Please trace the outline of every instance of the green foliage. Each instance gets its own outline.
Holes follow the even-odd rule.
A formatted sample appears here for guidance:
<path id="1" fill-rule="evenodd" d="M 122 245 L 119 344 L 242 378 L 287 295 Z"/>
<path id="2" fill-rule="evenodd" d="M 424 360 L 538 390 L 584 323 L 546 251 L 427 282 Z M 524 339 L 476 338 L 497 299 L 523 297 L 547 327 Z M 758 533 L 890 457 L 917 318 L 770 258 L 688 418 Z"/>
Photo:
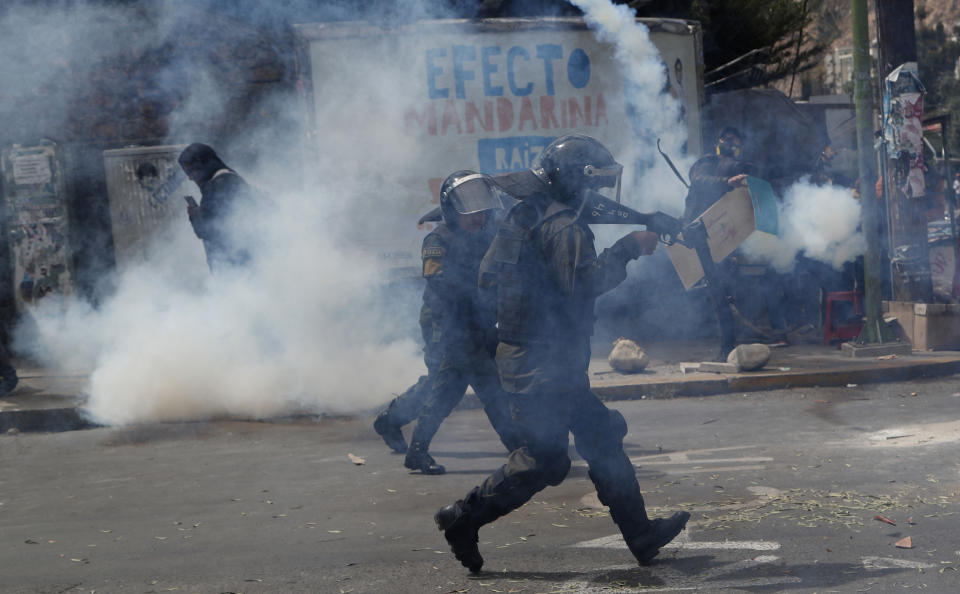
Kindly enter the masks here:
<path id="1" fill-rule="evenodd" d="M 948 142 L 948 152 L 955 157 L 960 156 L 960 81 L 956 77 L 955 71 L 960 54 L 960 26 L 949 34 L 940 22 L 933 28 L 924 27 L 917 30 L 917 45 L 919 76 L 927 91 L 924 104 L 924 111 L 927 116 L 947 113 L 951 114 Z"/>

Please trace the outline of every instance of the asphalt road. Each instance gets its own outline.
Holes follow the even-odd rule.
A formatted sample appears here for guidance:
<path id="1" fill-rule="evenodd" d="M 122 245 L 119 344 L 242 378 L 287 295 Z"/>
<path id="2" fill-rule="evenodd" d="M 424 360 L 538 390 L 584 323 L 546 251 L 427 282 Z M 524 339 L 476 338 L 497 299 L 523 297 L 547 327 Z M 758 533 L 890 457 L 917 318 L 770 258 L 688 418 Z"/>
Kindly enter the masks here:
<path id="1" fill-rule="evenodd" d="M 62 433 L 0 435 L 0 592 L 290 592 L 423 593 L 704 591 L 781 592 L 960 592 L 960 397 L 957 376 L 921 382 L 618 402 L 631 427 L 625 443 L 653 515 L 687 508 L 693 515 L 687 531 L 649 567 L 637 567 L 596 498 L 583 463 L 577 460 L 566 482 L 537 494 L 526 506 L 480 531 L 485 572 L 473 578 L 454 560 L 431 518 L 437 508 L 460 496 L 501 463 L 504 453 L 481 411 L 456 411 L 438 433 L 433 453 L 451 472 L 437 478 L 408 473 L 371 430 L 372 417 L 258 423 L 229 421 L 97 429 Z M 908 536 L 913 548 L 894 546 Z"/>

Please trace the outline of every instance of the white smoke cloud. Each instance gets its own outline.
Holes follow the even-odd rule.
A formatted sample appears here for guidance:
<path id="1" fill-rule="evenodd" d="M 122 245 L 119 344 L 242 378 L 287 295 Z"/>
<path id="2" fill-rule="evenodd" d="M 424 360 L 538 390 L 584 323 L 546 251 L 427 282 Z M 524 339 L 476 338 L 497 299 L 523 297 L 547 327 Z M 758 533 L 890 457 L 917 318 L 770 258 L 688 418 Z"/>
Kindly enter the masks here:
<path id="1" fill-rule="evenodd" d="M 34 354 L 53 367 L 92 371 L 87 406 L 97 421 L 108 423 L 207 418 L 219 416 L 262 417 L 298 410 L 345 413 L 367 410 L 408 386 L 425 368 L 407 329 L 415 326 L 416 294 L 410 303 L 392 291 L 383 297 L 384 274 L 356 243 L 357 239 L 373 241 L 409 223 L 390 193 L 402 185 L 390 176 L 423 153 L 408 136 L 400 138 L 357 120 L 323 129 L 328 150 L 320 161 L 306 156 L 312 179 L 305 185 L 299 175 L 305 163 L 299 136 L 282 136 L 274 119 L 249 129 L 199 128 L 231 112 L 221 73 L 198 40 L 205 23 L 199 7 L 186 2 L 152 4 L 137 8 L 96 7 L 80 2 L 49 10 L 22 9 L 4 14 L 1 30 L 13 33 L 20 26 L 38 40 L 54 32 L 63 43 L 54 52 L 22 50 L 32 62 L 28 89 L 57 89 L 50 102 L 67 107 L 73 98 L 93 95 L 87 81 L 90 65 L 116 54 L 163 56 L 164 48 L 190 48 L 175 61 L 163 62 L 151 83 L 183 98 L 172 118 L 170 143 L 201 141 L 213 144 L 227 163 L 272 195 L 271 206 L 240 227 L 263 238 L 256 262 L 244 273 L 210 277 L 185 263 L 197 260 L 197 243 L 185 215 L 166 238 L 152 247 L 145 262 L 122 273 L 115 293 L 95 307 L 79 301 L 46 303 L 36 314 Z M 643 193 L 626 202 L 642 209 L 680 211 L 683 190 L 655 151 L 658 136 L 683 169 L 688 164 L 680 151 L 687 137 L 677 100 L 664 91 L 665 69 L 645 27 L 634 22 L 632 10 L 602 1 L 578 1 L 601 40 L 614 43 L 628 84 L 636 131 L 646 134 L 633 154 L 616 156 L 627 165 L 646 164 L 633 172 Z M 301 116 L 299 100 L 291 94 L 264 99 L 290 131 Z M 384 85 L 381 93 L 347 99 L 403 106 L 402 87 Z M 420 1 L 400 2 L 396 13 L 411 18 L 443 17 Z M 394 147 L 375 167 L 364 158 L 370 145 Z M 0 98 L 0 110 L 8 112 L 29 93 L 16 95 Z M 350 76 L 376 80 L 385 73 L 347 71 Z M 348 17 L 352 2 L 338 4 L 338 17 Z M 101 81 L 97 90 L 108 90 L 119 81 Z"/>
<path id="2" fill-rule="evenodd" d="M 781 273 L 793 270 L 796 256 L 800 254 L 812 259 L 829 264 L 838 269 L 864 252 L 866 243 L 862 232 L 858 229 L 861 219 L 860 204 L 853 196 L 850 190 L 830 185 L 820 186 L 809 183 L 807 178 L 787 188 L 779 215 L 779 234 L 775 236 L 757 232 L 740 247 L 750 256 L 769 262 Z"/>
<path id="3" fill-rule="evenodd" d="M 250 269 L 198 278 L 183 278 L 184 263 L 177 243 L 154 247 L 150 261 L 123 274 L 116 294 L 97 310 L 77 301 L 59 309 L 51 302 L 36 317 L 39 339 L 37 351 L 52 365 L 93 369 L 86 408 L 98 422 L 116 424 L 153 420 L 199 419 L 222 416 L 262 418 L 297 411 L 345 413 L 369 409 L 412 382 L 424 367 L 416 344 L 410 339 L 389 340 L 376 290 L 382 281 L 373 263 L 360 254 L 346 252 L 331 243 L 322 203 L 337 196 L 327 187 L 315 195 L 291 194 L 275 196 L 267 211 L 252 213 L 263 242 Z M 199 241 L 187 230 L 179 241 Z"/>
<path id="4" fill-rule="evenodd" d="M 625 171 L 625 187 L 636 187 L 639 192 L 638 196 L 625 198 L 625 202 L 644 210 L 663 210 L 677 215 L 682 210 L 683 188 L 657 151 L 656 142 L 660 139 L 663 150 L 672 157 L 680 170 L 687 171 L 695 158 L 684 155 L 683 149 L 688 139 L 687 127 L 681 118 L 681 102 L 664 90 L 667 73 L 659 52 L 650 37 L 649 28 L 636 21 L 636 10 L 626 5 L 617 5 L 608 0 L 570 0 L 583 11 L 585 20 L 599 40 L 612 44 L 615 49 L 615 58 L 625 81 L 627 99 L 632 113 L 631 124 L 639 138 L 628 155 L 615 155 L 623 164 L 635 166 Z"/>
<path id="5" fill-rule="evenodd" d="M 318 175 L 304 191 L 299 138 L 283 136 L 266 126 L 230 133 L 231 143 L 189 136 L 196 123 L 214 121 L 229 112 L 216 65 L 196 60 L 171 64 L 169 72 L 157 72 L 156 84 L 179 85 L 184 101 L 173 118 L 171 142 L 210 141 L 229 165 L 270 194 L 267 206 L 236 221 L 237 231 L 260 239 L 255 261 L 246 270 L 210 276 L 196 263 L 198 242 L 185 215 L 166 234 L 158 232 L 143 264 L 127 266 L 118 280 L 116 292 L 95 307 L 78 299 L 44 300 L 18 335 L 18 347 L 52 368 L 91 373 L 86 408 L 95 421 L 110 424 L 230 417 L 263 418 L 298 411 L 336 413 L 365 411 L 382 404 L 425 371 L 419 347 L 412 338 L 419 295 L 413 290 L 384 292 L 385 274 L 364 251 L 344 240 L 362 219 L 380 219 L 382 214 L 350 204 L 358 196 L 383 197 L 387 184 L 362 174 L 362 165 L 329 159 L 313 168 Z M 84 40 L 85 45 L 70 45 L 58 56 L 35 53 L 31 88 L 48 88 L 70 69 L 70 56 L 85 51 L 92 60 L 109 59 L 113 52 L 140 54 L 169 42 L 197 8 L 173 3 L 169 13 L 152 14 L 145 21 L 157 26 L 137 44 L 132 11 L 93 7 L 80 3 L 45 13 L 24 8 L 3 16 L 1 31 L 29 21 L 37 38 L 55 31 L 67 40 Z M 60 78 L 54 100 L 63 106 L 91 91 L 83 75 Z M 272 97 L 270 107 L 292 121 L 299 120 L 301 107 L 295 95 Z M 357 137 L 348 121 L 334 135 L 352 140 L 355 149 L 367 140 Z M 26 96 L 6 95 L 0 106 L 5 112 Z M 379 220 L 379 228 L 415 225 L 415 221 Z M 52 129 L 65 125 L 65 119 L 47 124 Z M 247 156 L 241 161 L 230 159 L 233 153 Z"/>

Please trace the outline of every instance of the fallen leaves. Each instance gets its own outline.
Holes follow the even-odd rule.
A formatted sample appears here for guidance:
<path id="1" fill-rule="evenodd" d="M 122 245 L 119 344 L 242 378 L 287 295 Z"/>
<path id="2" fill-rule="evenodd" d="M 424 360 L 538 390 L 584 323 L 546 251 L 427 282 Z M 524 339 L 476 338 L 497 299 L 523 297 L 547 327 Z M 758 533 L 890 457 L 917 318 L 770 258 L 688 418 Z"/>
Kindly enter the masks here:
<path id="1" fill-rule="evenodd" d="M 888 518 L 890 510 L 912 508 L 916 500 L 915 496 L 901 495 L 871 495 L 848 491 L 826 491 L 801 489 L 779 491 L 776 496 L 758 501 L 756 506 L 726 510 L 720 515 L 705 516 L 700 525 L 704 530 L 717 530 L 726 528 L 735 522 L 759 523 L 768 520 L 784 523 L 791 522 L 800 527 L 815 528 L 838 525 L 854 530 L 862 528 L 867 518 Z M 943 507 L 948 504 L 944 501 L 919 502 Z"/>

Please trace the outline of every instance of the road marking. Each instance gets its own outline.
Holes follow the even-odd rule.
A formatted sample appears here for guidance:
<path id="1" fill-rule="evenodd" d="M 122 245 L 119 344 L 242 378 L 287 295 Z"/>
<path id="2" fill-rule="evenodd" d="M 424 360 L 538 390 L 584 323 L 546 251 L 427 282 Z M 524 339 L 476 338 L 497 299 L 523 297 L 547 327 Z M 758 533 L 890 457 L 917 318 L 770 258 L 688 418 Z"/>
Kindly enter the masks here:
<path id="1" fill-rule="evenodd" d="M 772 462 L 775 458 L 762 456 L 747 456 L 734 458 L 728 457 L 700 457 L 738 450 L 759 447 L 751 445 L 745 445 L 683 451 L 644 456 L 639 456 L 630 458 L 632 464 L 637 467 L 680 466 L 680 468 L 669 469 L 663 468 L 664 472 L 676 474 L 686 474 L 702 472 L 726 472 L 748 470 L 761 470 L 767 468 L 763 465 L 757 465 L 758 462 Z M 736 466 L 712 466 L 718 464 L 732 464 Z M 687 465 L 697 465 L 693 468 L 682 468 Z"/>
<path id="2" fill-rule="evenodd" d="M 684 532 L 673 541 L 662 548 L 667 549 L 694 550 L 742 550 L 771 551 L 780 549 L 780 543 L 773 541 L 690 541 Z M 627 549 L 626 545 L 621 534 L 617 534 L 577 543 L 569 546 L 576 548 Z"/>
<path id="3" fill-rule="evenodd" d="M 668 460 L 660 460 L 644 461 L 642 465 L 647 466 L 659 465 L 682 464 L 721 463 L 754 462 L 770 462 L 774 459 L 770 457 L 753 457 L 731 458 L 713 458 L 689 460 L 679 456 Z"/>
<path id="4" fill-rule="evenodd" d="M 872 556 L 862 558 L 863 567 L 868 570 L 889 569 L 901 568 L 908 569 L 927 569 L 935 567 L 934 564 L 895 558 Z"/>
<path id="5" fill-rule="evenodd" d="M 743 560 L 721 566 L 697 575 L 698 579 L 707 580 L 727 574 L 754 567 L 758 565 L 773 563 L 780 558 L 773 555 L 760 555 L 753 558 Z"/>
<path id="6" fill-rule="evenodd" d="M 662 588 L 643 588 L 642 592 L 669 592 L 692 591 L 716 591 L 741 589 L 788 584 L 794 584 L 802 582 L 802 579 L 798 577 L 786 577 L 766 578 L 753 578 L 740 581 L 717 581 L 702 585 L 666 587 Z"/>
<path id="7" fill-rule="evenodd" d="M 773 563 L 780 559 L 774 555 L 759 555 L 755 557 L 727 564 L 695 576 L 697 585 L 686 585 L 666 586 L 658 588 L 643 588 L 642 592 L 717 591 L 802 583 L 802 578 L 794 576 L 760 577 L 737 580 L 715 580 L 715 578 L 761 565 Z M 609 587 L 598 587 L 592 582 L 577 582 L 563 584 L 563 591 L 581 594 L 590 594 L 596 592 L 609 592 Z M 620 536 L 616 535 L 573 545 L 606 548 L 625 547 Z M 597 574 L 614 571 L 633 570 L 637 569 L 636 565 L 617 565 L 598 568 Z M 772 548 L 779 548 L 779 543 L 764 542 L 762 551 L 771 545 L 776 545 Z M 680 548 L 688 544 L 699 544 L 712 545 L 728 543 L 681 543 Z M 680 580 L 689 576 L 677 576 Z"/>
<path id="8" fill-rule="evenodd" d="M 710 472 L 710 473 L 721 472 L 727 472 L 749 470 L 762 470 L 766 469 L 766 465 L 741 465 L 739 466 L 709 467 L 707 468 L 691 468 L 675 469 L 672 471 L 668 470 L 665 472 L 672 472 L 676 474 L 688 474 Z"/>

